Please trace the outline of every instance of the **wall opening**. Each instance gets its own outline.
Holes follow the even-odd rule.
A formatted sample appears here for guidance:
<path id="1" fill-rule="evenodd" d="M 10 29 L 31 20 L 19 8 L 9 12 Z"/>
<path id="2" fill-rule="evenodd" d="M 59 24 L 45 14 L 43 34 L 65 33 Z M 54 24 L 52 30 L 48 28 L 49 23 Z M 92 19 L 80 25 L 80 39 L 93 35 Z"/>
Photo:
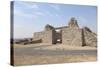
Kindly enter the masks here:
<path id="1" fill-rule="evenodd" d="M 57 29 L 55 30 L 56 32 L 56 43 L 62 43 L 62 33 L 61 29 Z"/>

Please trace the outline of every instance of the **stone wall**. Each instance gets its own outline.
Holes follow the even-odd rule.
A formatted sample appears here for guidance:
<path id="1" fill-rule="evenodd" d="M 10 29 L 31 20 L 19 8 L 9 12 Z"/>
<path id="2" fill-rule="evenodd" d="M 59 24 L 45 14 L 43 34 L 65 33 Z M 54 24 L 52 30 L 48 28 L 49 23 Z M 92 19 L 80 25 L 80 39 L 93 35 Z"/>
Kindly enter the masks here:
<path id="1" fill-rule="evenodd" d="M 55 37 L 56 33 L 54 30 L 47 30 L 45 31 L 39 32 L 35 32 L 34 34 L 33 41 L 36 40 L 37 40 L 41 39 L 42 41 L 42 43 L 46 43 L 55 44 L 56 42 L 56 35 Z"/>
<path id="2" fill-rule="evenodd" d="M 75 28 L 65 28 L 63 29 L 62 30 L 62 43 L 65 45 L 78 46 L 82 46 L 82 33 L 81 29 Z"/>
<path id="3" fill-rule="evenodd" d="M 84 35 L 85 43 L 85 46 L 97 47 L 97 38 L 96 34 L 95 34 L 91 31 L 90 31 L 85 28 L 83 28 L 84 33 L 83 31 Z"/>
<path id="4" fill-rule="evenodd" d="M 51 30 L 47 31 L 45 31 L 43 35 L 44 35 L 42 39 L 44 44 L 45 43 L 53 44 L 53 31 Z"/>
<path id="5" fill-rule="evenodd" d="M 44 32 L 40 31 L 42 32 L 35 32 L 33 35 L 33 40 L 38 40 L 43 38 L 44 36 Z"/>

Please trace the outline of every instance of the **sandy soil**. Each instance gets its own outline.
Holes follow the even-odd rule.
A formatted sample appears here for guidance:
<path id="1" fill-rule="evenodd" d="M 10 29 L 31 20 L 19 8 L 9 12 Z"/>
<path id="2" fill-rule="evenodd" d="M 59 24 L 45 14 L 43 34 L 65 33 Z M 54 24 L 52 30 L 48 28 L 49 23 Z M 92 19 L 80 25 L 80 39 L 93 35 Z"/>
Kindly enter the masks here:
<path id="1" fill-rule="evenodd" d="M 43 64 L 50 64 L 61 63 L 65 63 L 80 62 L 86 62 L 90 61 L 88 62 L 92 61 L 96 61 L 97 59 L 97 55 L 15 55 L 14 58 L 14 63 L 15 67 L 17 64 L 17 66 L 20 65 L 35 65 L 40 64 L 38 65 Z M 23 48 L 23 49 L 26 48 L 27 49 L 28 47 L 29 51 L 31 47 L 32 51 L 34 49 L 39 50 L 37 49 L 41 50 L 39 49 L 43 50 L 41 49 L 46 50 L 91 50 L 89 51 L 93 50 L 93 51 L 98 49 L 94 47 L 85 46 L 87 47 L 81 47 L 69 46 L 61 44 L 51 45 L 53 44 L 42 44 L 44 43 L 40 44 L 39 43 L 37 44 L 32 44 L 26 45 L 18 44 L 14 44 L 15 51 L 18 47 L 18 49 Z M 21 52 L 20 50 L 19 52 Z"/>
<path id="2" fill-rule="evenodd" d="M 39 49 L 52 50 L 96 50 L 98 48 L 94 47 L 84 46 L 85 47 L 75 46 L 70 46 L 61 44 L 51 45 L 53 44 L 48 44 L 48 45 L 44 43 L 40 44 L 40 43 L 36 44 L 32 44 L 24 45 L 18 44 L 14 44 L 14 48 L 26 48 L 30 47 L 35 49 Z"/>
<path id="3" fill-rule="evenodd" d="M 38 65 L 43 64 L 49 64 L 62 63 L 67 63 L 80 62 L 85 62 L 96 61 L 97 60 L 96 56 L 85 56 L 87 55 L 79 56 L 68 56 L 64 55 L 54 56 L 47 56 L 43 55 L 45 56 L 41 55 L 43 56 L 39 56 L 35 55 L 37 56 L 16 56 L 14 57 L 15 61 L 14 59 L 14 64 L 18 66 L 19 65 L 33 65 L 40 64 Z"/>

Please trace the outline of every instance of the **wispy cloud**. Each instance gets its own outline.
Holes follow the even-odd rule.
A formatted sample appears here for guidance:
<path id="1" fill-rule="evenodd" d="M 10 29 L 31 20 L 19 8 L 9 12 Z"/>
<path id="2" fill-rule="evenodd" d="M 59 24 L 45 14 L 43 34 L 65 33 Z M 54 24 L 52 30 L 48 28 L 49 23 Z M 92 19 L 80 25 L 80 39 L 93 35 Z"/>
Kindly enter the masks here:
<path id="1" fill-rule="evenodd" d="M 37 4 L 33 4 L 31 8 L 38 9 L 39 9 L 39 6 Z"/>
<path id="2" fill-rule="evenodd" d="M 36 18 L 40 16 L 52 16 L 50 17 L 54 16 L 59 17 L 59 13 L 60 9 L 59 5 L 55 4 L 57 5 L 49 5 L 47 6 L 53 9 L 51 10 L 55 10 L 53 13 L 48 10 L 46 10 L 40 7 L 45 7 L 43 6 L 42 6 L 36 3 L 30 2 L 18 2 L 14 5 L 21 5 L 19 6 L 23 8 L 19 9 L 18 7 L 18 9 L 15 7 L 16 8 L 14 14 L 15 15 L 23 17 L 32 17 Z M 31 12 L 29 12 L 27 14 L 27 10 Z M 25 10 L 24 11 L 24 9 L 25 9 Z"/>
<path id="3" fill-rule="evenodd" d="M 49 6 L 58 11 L 60 10 L 60 6 L 58 5 L 49 5 Z"/>
<path id="4" fill-rule="evenodd" d="M 60 6 L 57 4 L 49 4 L 48 8 L 49 6 L 53 11 L 53 12 L 52 14 L 49 10 L 47 13 L 50 17 L 51 16 L 59 17 L 59 13 L 61 10 Z"/>
<path id="5" fill-rule="evenodd" d="M 40 16 L 44 16 L 46 14 L 43 12 L 41 12 L 41 10 L 38 4 L 29 2 L 15 2 L 14 13 L 15 16 L 25 17 L 29 18 L 28 17 L 30 18 L 31 17 L 35 18 Z M 17 5 L 20 5 L 20 7 L 19 9 Z M 17 6 L 17 7 L 16 8 L 16 6 Z"/>
<path id="6" fill-rule="evenodd" d="M 37 15 L 44 16 L 44 13 L 40 12 L 36 12 L 35 14 Z"/>
<path id="7" fill-rule="evenodd" d="M 37 3 L 29 2 L 15 2 L 15 5 L 20 5 L 25 7 L 29 9 L 37 9 L 38 10 L 39 9 L 39 5 L 35 4 Z"/>
<path id="8" fill-rule="evenodd" d="M 33 17 L 33 15 L 28 13 L 25 13 L 24 11 L 16 9 L 15 11 L 14 9 L 14 16 L 26 17 Z"/>
<path id="9" fill-rule="evenodd" d="M 44 13 L 39 11 L 32 13 L 27 13 L 22 10 L 17 9 L 15 10 L 14 11 L 14 16 L 18 16 L 24 18 L 24 17 L 29 18 L 35 18 L 33 19 L 40 17 L 41 16 L 45 16 L 45 14 Z"/>

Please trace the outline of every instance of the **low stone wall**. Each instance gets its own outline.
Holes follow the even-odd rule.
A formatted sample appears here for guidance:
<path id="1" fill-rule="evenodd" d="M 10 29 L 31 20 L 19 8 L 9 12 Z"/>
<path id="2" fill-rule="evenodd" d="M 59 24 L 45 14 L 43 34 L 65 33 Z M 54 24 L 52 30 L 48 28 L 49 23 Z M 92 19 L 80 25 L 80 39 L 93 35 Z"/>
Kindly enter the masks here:
<path id="1" fill-rule="evenodd" d="M 43 38 L 44 36 L 44 32 L 42 31 L 40 32 L 35 32 L 33 36 L 33 40 L 38 40 Z"/>
<path id="2" fill-rule="evenodd" d="M 48 31 L 36 32 L 34 34 L 33 41 L 36 40 L 37 40 L 41 39 L 42 41 L 42 43 L 47 43 L 54 44 L 55 42 L 55 31 L 53 30 L 46 30 Z"/>

